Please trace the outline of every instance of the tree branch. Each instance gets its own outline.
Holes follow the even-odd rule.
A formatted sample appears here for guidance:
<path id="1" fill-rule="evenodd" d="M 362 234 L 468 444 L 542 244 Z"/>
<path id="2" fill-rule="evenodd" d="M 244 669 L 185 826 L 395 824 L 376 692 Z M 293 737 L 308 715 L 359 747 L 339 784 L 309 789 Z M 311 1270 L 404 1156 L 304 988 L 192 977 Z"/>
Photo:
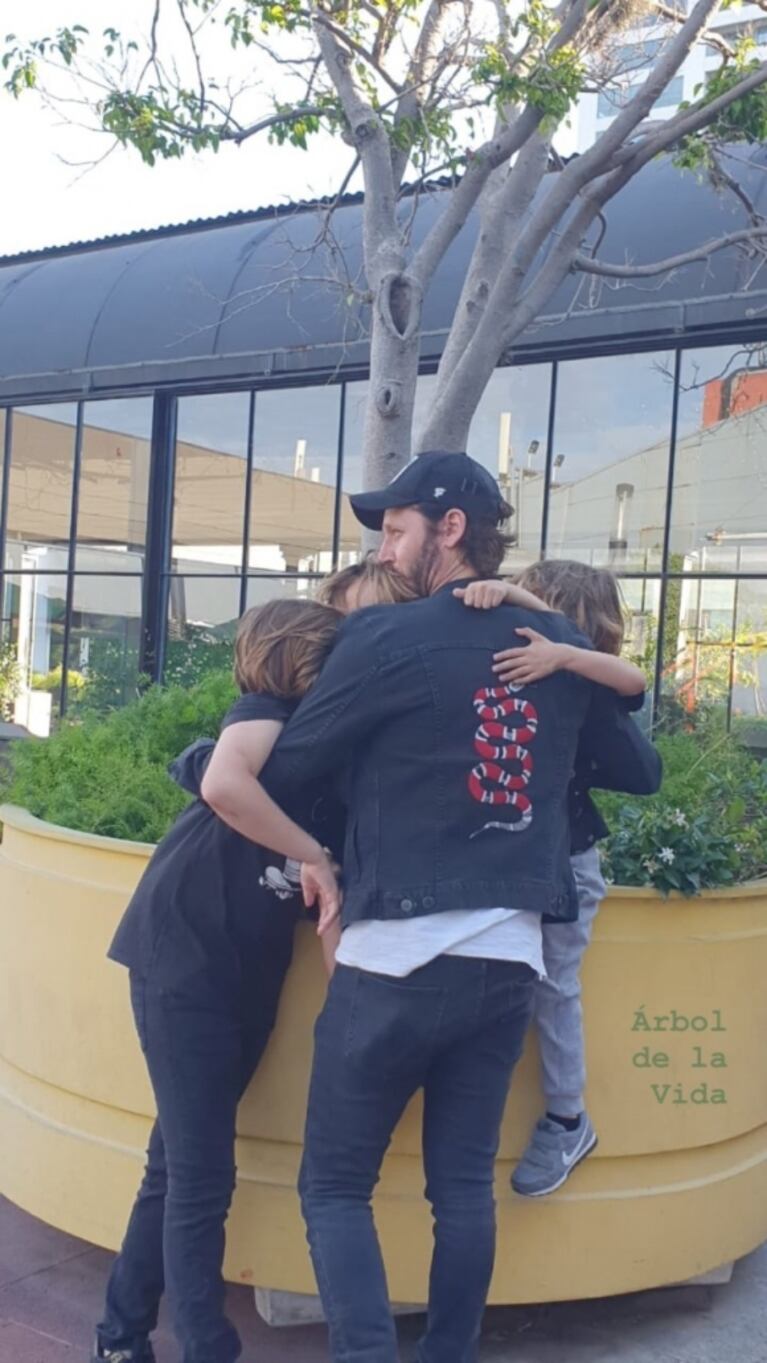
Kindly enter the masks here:
<path id="1" fill-rule="evenodd" d="M 412 263 L 411 272 L 420 279 L 423 287 L 427 286 L 444 255 L 466 222 L 487 180 L 494 169 L 506 162 L 524 146 L 530 136 L 536 131 L 543 116 L 543 111 L 527 106 L 511 125 L 472 154 L 467 168 L 445 208 L 423 241 Z"/>
<path id="2" fill-rule="evenodd" d="M 607 278 L 629 280 L 643 278 L 649 278 L 674 271 L 686 265 L 707 259 L 710 255 L 733 246 L 749 242 L 757 242 L 767 237 L 767 223 L 730 233 L 709 241 L 696 248 L 659 261 L 643 265 L 620 265 L 596 260 L 579 252 L 575 257 L 572 266 L 572 270 Z"/>

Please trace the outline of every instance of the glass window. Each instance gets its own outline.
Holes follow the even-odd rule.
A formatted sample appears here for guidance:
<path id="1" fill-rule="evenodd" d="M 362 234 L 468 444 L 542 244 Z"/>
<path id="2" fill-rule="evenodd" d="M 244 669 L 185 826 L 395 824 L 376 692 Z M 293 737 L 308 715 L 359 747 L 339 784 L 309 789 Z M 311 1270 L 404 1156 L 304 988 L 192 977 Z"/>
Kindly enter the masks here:
<path id="1" fill-rule="evenodd" d="M 539 556 L 551 380 L 550 364 L 495 369 L 472 420 L 467 451 L 499 480 L 505 495 L 515 509 L 510 529 L 516 542 L 506 561 L 506 571 L 522 566 Z M 362 434 L 368 382 L 347 384 L 343 487 L 346 493 L 358 492 L 363 484 Z M 342 511 L 340 550 L 342 564 L 359 553 L 361 538 L 360 529 L 346 502 Z M 415 432 L 433 398 L 437 380 L 434 375 L 419 376 L 414 415 Z"/>
<path id="2" fill-rule="evenodd" d="M 88 713 L 104 714 L 136 698 L 139 688 L 139 662 L 141 631 L 142 587 L 141 577 L 88 575 L 75 577 L 68 654 L 67 690 L 67 716 L 78 717 Z"/>
<path id="3" fill-rule="evenodd" d="M 190 686 L 212 671 L 231 671 L 233 658 L 232 646 L 239 616 L 241 582 L 239 578 L 223 574 L 216 576 L 189 575 L 185 577 L 174 574 L 169 583 L 168 624 L 164 674 L 164 683 Z"/>
<path id="4" fill-rule="evenodd" d="M 79 496 L 76 569 L 94 571 L 141 571 L 141 557 L 145 546 L 152 418 L 152 398 L 137 398 L 117 401 L 89 402 L 84 406 L 84 415 Z"/>
<path id="5" fill-rule="evenodd" d="M 559 366 L 549 513 L 547 556 L 574 558 L 619 571 L 657 571 L 661 564 L 665 517 L 674 372 L 669 354 L 631 355 L 564 362 Z"/>
<path id="6" fill-rule="evenodd" d="M 671 546 L 676 570 L 736 574 L 740 572 L 767 572 L 767 346 L 732 346 L 685 352 L 681 367 L 678 427 L 671 520 Z"/>
<path id="7" fill-rule="evenodd" d="M 663 686 L 661 715 L 666 726 L 693 729 L 702 725 L 740 729 L 750 742 L 767 727 L 767 580 L 707 579 L 687 578 L 668 583 L 666 607 Z"/>
<path id="8" fill-rule="evenodd" d="M 624 604 L 625 622 L 625 633 L 622 655 L 639 667 L 646 674 L 647 696 L 644 708 L 639 717 L 643 727 L 649 731 L 652 713 L 652 698 L 656 666 L 661 587 L 660 578 L 626 578 L 618 580 Z"/>
<path id="9" fill-rule="evenodd" d="M 304 572 L 327 571 L 331 567 L 336 494 L 341 386 L 337 385 L 263 391 L 257 393 L 252 466 L 249 567 L 253 570 Z"/>
<path id="10" fill-rule="evenodd" d="M 487 468 L 498 481 L 505 497 L 515 510 L 508 529 L 515 542 L 504 563 L 504 571 L 519 569 L 538 557 L 540 552 L 551 384 L 551 365 L 520 366 L 495 369 L 472 422 L 468 444 L 468 453 Z"/>
<path id="11" fill-rule="evenodd" d="M 597 105 L 597 119 L 611 119 L 633 99 L 644 82 L 637 82 L 625 87 L 605 90 L 600 93 Z M 675 107 L 683 100 L 684 78 L 680 75 L 672 80 L 656 101 L 653 110 Z"/>
<path id="12" fill-rule="evenodd" d="M 218 565 L 228 571 L 241 570 L 246 488 L 250 394 L 245 392 L 182 397 L 178 404 L 175 490 L 173 526 L 173 569 L 183 575 L 209 572 Z"/>
<path id="13" fill-rule="evenodd" d="M 4 641 L 11 646 L 17 665 L 13 675 L 9 675 L 3 709 L 12 713 L 13 719 L 39 737 L 46 737 L 59 713 L 63 651 L 67 580 L 63 574 L 23 573 L 6 573 L 4 580 L 2 613 L 5 625 Z"/>
<path id="14" fill-rule="evenodd" d="M 646 39 L 621 46 L 615 55 L 623 68 L 639 68 L 654 61 L 665 44 L 662 39 Z"/>
<path id="15" fill-rule="evenodd" d="M 0 574 L 5 563 L 5 557 L 3 539 L 2 511 L 5 492 L 5 443 L 6 421 L 6 410 L 0 407 Z M 2 611 L 0 611 L 0 641 L 2 638 L 3 630 Z"/>
<path id="16" fill-rule="evenodd" d="M 19 408 L 14 411 L 5 554 L 6 566 L 12 570 L 25 566 L 53 572 L 67 568 L 70 527 L 77 409 L 75 403 Z M 35 563 L 23 562 L 28 552 L 35 554 Z"/>
<path id="17" fill-rule="evenodd" d="M 246 608 L 262 605 L 277 598 L 313 599 L 322 579 L 289 577 L 277 575 L 251 576 L 247 582 L 247 591 Z"/>

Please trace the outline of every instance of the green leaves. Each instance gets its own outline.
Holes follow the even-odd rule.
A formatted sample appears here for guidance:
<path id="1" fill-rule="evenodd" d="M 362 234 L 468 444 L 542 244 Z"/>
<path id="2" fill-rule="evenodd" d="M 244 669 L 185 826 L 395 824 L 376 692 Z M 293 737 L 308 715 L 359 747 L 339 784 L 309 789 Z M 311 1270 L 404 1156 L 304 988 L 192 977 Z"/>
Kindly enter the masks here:
<path id="1" fill-rule="evenodd" d="M 502 107 L 525 102 L 542 111 L 544 117 L 560 122 L 568 113 L 581 93 L 585 76 L 583 65 L 577 52 L 572 47 L 564 46 L 549 54 L 543 54 L 536 59 L 510 65 L 507 56 L 497 45 L 490 44 L 474 69 L 474 77 L 478 84 L 488 86 L 497 104 Z"/>
<path id="2" fill-rule="evenodd" d="M 200 736 L 216 737 L 222 716 L 235 697 L 229 669 L 221 670 L 221 657 L 218 670 L 191 687 L 151 688 L 142 698 L 104 718 L 90 717 L 78 724 L 66 723 L 45 742 L 22 741 L 11 746 L 11 770 L 2 776 L 1 797 L 26 808 L 39 817 L 64 826 L 115 837 L 152 842 L 162 837 L 188 798 L 167 776 L 166 765 L 188 744 Z M 231 655 L 231 644 L 224 651 Z"/>
<path id="3" fill-rule="evenodd" d="M 617 884 L 653 887 L 665 894 L 673 890 L 690 896 L 706 888 L 716 888 L 757 878 L 767 873 L 767 771 L 730 736 L 706 748 L 698 736 L 680 735 L 657 741 L 664 758 L 664 781 L 660 793 L 650 799 L 633 800 L 620 796 L 599 794 L 599 803 L 612 829 L 605 851 L 605 866 L 610 880 Z"/>
<path id="4" fill-rule="evenodd" d="M 712 166 L 712 143 L 739 143 L 758 145 L 767 141 L 767 84 L 763 84 L 736 99 L 722 112 L 715 116 L 704 130 L 684 139 L 674 158 L 677 165 L 685 169 L 706 170 Z M 696 103 L 707 105 L 733 90 L 749 73 L 760 69 L 761 63 L 750 55 L 753 49 L 753 41 L 746 39 L 739 44 L 735 62 L 723 65 L 710 76 L 704 88 L 700 87 L 696 90 Z"/>

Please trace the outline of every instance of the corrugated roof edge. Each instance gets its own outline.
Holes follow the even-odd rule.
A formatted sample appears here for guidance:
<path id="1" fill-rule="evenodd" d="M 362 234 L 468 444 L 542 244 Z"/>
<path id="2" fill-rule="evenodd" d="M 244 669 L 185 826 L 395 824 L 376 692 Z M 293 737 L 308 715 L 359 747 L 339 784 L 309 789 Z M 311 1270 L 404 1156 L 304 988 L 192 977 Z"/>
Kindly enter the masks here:
<path id="1" fill-rule="evenodd" d="M 342 195 L 270 205 L 251 210 L 241 210 L 214 217 L 195 219 L 176 224 L 167 224 L 89 240 L 84 240 L 0 256 L 0 266 L 34 261 L 87 251 L 104 249 L 131 242 L 138 242 L 208 230 L 240 223 L 252 223 L 299 213 L 309 212 L 332 206 L 347 207 L 362 203 L 364 194 L 360 191 Z M 441 177 L 423 184 L 405 185 L 402 190 L 403 198 L 417 191 L 427 193 L 449 187 L 453 182 L 450 177 Z"/>

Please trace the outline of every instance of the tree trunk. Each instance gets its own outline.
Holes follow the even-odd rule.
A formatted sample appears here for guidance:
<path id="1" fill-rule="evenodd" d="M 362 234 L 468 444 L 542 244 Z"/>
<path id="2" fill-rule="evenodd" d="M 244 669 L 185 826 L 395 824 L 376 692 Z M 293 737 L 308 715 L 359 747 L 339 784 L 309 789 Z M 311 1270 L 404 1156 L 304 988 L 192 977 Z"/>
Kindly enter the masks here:
<path id="1" fill-rule="evenodd" d="M 404 272 L 395 270 L 384 275 L 375 291 L 370 354 L 370 387 L 366 409 L 364 435 L 365 468 L 364 481 L 366 489 L 377 489 L 386 485 L 400 470 L 411 456 L 413 415 L 420 349 L 419 338 L 423 295 L 418 283 Z"/>

